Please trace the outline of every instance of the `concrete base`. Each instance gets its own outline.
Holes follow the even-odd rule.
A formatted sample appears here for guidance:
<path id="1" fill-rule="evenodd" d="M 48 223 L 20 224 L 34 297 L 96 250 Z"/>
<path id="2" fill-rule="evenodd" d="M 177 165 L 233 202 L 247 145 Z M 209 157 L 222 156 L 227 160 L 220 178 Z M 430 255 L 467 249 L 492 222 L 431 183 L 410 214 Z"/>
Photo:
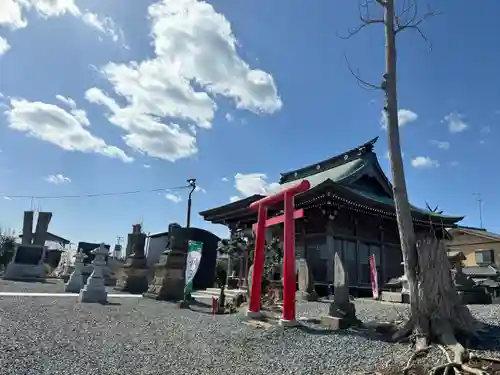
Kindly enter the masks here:
<path id="1" fill-rule="evenodd" d="M 262 313 L 263 312 L 253 312 L 249 310 L 247 310 L 245 316 L 252 319 L 262 319 L 264 317 Z"/>
<path id="2" fill-rule="evenodd" d="M 299 325 L 299 323 L 295 320 L 288 320 L 280 319 L 279 321 L 279 325 L 285 327 L 295 327 Z"/>
<path id="3" fill-rule="evenodd" d="M 148 269 L 129 269 L 125 271 L 125 274 L 122 279 L 117 282 L 115 289 L 120 291 L 127 292 L 133 294 L 142 294 L 148 291 Z"/>
<path id="4" fill-rule="evenodd" d="M 99 277 L 95 277 L 91 276 L 88 280 L 87 285 L 80 291 L 79 298 L 79 302 L 90 303 L 107 303 L 107 293 L 106 289 L 104 285 L 104 280 Z"/>
<path id="5" fill-rule="evenodd" d="M 319 300 L 318 299 L 318 294 L 314 291 L 309 292 L 301 291 L 297 291 L 296 294 L 296 300 L 299 301 L 310 302 Z"/>
<path id="6" fill-rule="evenodd" d="M 36 265 L 30 265 L 11 262 L 7 267 L 4 274 L 3 278 L 7 280 L 16 280 L 20 281 L 27 280 L 38 280 L 43 281 L 45 278 L 45 268 L 43 263 Z"/>
<path id="7" fill-rule="evenodd" d="M 86 303 L 99 303 L 103 304 L 107 303 L 107 292 L 104 290 L 99 290 L 87 289 L 87 285 L 85 288 L 80 291 L 79 298 L 79 302 Z"/>
<path id="8" fill-rule="evenodd" d="M 349 321 L 343 318 L 334 317 L 330 316 L 322 316 L 320 319 L 320 324 L 332 330 L 347 329 L 350 325 Z"/>
<path id="9" fill-rule="evenodd" d="M 381 294 L 381 300 L 386 302 L 401 303 L 409 303 L 409 295 L 405 293 L 397 292 L 391 292 L 383 291 Z"/>
<path id="10" fill-rule="evenodd" d="M 80 293 L 81 289 L 85 287 L 84 286 L 82 275 L 73 273 L 69 278 L 68 282 L 65 286 L 65 292 L 72 293 Z"/>

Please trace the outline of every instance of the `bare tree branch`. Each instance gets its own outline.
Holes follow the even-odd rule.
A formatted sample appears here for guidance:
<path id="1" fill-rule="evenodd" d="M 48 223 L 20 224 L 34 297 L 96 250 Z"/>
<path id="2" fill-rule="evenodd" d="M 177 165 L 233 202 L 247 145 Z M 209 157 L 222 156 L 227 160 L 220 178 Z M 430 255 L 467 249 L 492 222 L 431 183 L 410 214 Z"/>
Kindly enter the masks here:
<path id="1" fill-rule="evenodd" d="M 358 27 L 348 30 L 348 34 L 346 36 L 342 36 L 338 34 L 336 35 L 342 39 L 349 39 L 358 33 L 364 28 L 369 25 L 377 23 L 383 24 L 385 20 L 381 19 L 372 19 L 370 15 L 370 10 L 369 5 L 379 0 L 362 0 L 364 2 L 358 1 L 358 6 L 359 18 L 361 23 Z"/>
<path id="2" fill-rule="evenodd" d="M 362 88 L 369 90 L 383 90 L 382 86 L 373 84 L 366 81 L 360 78 L 359 73 L 359 69 L 357 73 L 352 70 L 354 69 L 352 69 L 349 61 L 346 54 L 344 54 L 345 59 L 349 70 L 352 75 L 356 78 L 358 85 Z"/>
<path id="3" fill-rule="evenodd" d="M 432 44 L 423 32 L 419 26 L 427 19 L 433 16 L 441 14 L 441 12 L 436 10 L 430 10 L 424 14 L 419 18 L 418 17 L 419 12 L 417 2 L 413 1 L 410 5 L 404 8 L 395 18 L 397 29 L 395 30 L 395 34 L 401 32 L 406 29 L 412 29 L 418 32 L 421 37 L 427 44 L 430 50 L 432 50 Z M 412 13 L 407 19 L 403 21 L 403 15 Z"/>

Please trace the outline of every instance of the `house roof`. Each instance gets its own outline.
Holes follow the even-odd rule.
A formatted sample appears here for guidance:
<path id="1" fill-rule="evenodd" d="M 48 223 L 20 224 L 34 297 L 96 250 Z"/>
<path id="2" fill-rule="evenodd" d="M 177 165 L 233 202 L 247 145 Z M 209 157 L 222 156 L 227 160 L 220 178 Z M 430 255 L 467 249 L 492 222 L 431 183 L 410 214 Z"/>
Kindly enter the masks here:
<path id="1" fill-rule="evenodd" d="M 66 239 L 56 235 L 50 232 L 47 232 L 47 241 L 52 241 L 61 243 L 65 245 L 66 245 L 70 243 L 70 241 Z M 20 233 L 19 238 L 21 238 L 24 236 L 21 234 Z M 33 233 L 33 238 L 35 235 L 35 233 Z"/>
<path id="2" fill-rule="evenodd" d="M 148 237 L 151 238 L 155 238 L 168 236 L 168 231 L 164 231 L 166 232 L 160 232 L 152 234 L 149 234 Z"/>
<path id="3" fill-rule="evenodd" d="M 268 194 L 273 194 L 283 189 L 296 184 L 300 180 L 307 179 L 311 186 L 309 190 L 297 196 L 297 198 L 314 195 L 325 189 L 335 190 L 337 199 L 344 198 L 352 206 L 359 206 L 364 209 L 376 209 L 390 215 L 395 210 L 393 196 L 392 186 L 389 180 L 382 170 L 373 149 L 378 137 L 357 147 L 328 159 L 289 172 L 281 173 L 280 185 Z M 219 207 L 201 212 L 200 213 L 206 220 L 214 222 L 247 216 L 256 215 L 248 211 L 248 205 L 263 197 L 262 195 L 253 195 L 253 196 Z M 414 217 L 440 221 L 453 224 L 463 219 L 463 216 L 447 216 L 412 206 L 412 213 Z"/>
<path id="4" fill-rule="evenodd" d="M 463 267 L 462 269 L 463 273 L 469 276 L 477 276 L 488 277 L 488 276 L 492 277 L 500 275 L 500 271 L 495 267 L 491 265 L 487 266 L 475 266 Z"/>
<path id="5" fill-rule="evenodd" d="M 468 234 L 474 236 L 483 238 L 494 241 L 499 241 L 500 243 L 500 235 L 495 233 L 486 231 L 485 229 L 459 226 L 454 228 L 449 229 L 449 233 L 452 235 L 458 233 Z"/>

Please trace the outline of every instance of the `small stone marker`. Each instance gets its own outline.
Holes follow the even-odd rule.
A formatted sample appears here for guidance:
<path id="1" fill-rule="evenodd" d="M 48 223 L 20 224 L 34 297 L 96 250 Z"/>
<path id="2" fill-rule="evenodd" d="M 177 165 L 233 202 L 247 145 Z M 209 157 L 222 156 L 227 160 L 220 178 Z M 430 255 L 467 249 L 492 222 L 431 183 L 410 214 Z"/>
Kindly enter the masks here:
<path id="1" fill-rule="evenodd" d="M 105 257 L 109 253 L 103 242 L 100 246 L 95 254 L 95 258 L 92 263 L 94 267 L 92 273 L 88 279 L 86 284 L 84 288 L 80 291 L 79 300 L 80 302 L 89 303 L 107 303 L 107 293 L 106 288 L 104 283 L 104 279 L 103 270 L 106 265 Z"/>
<path id="2" fill-rule="evenodd" d="M 344 268 L 343 263 L 338 253 L 335 253 L 334 262 L 334 302 L 330 304 L 329 311 L 329 315 L 321 318 L 322 324 L 333 330 L 348 328 L 349 326 L 358 324 L 353 303 L 350 302 L 349 293 L 348 280 L 347 273 Z"/>
<path id="3" fill-rule="evenodd" d="M 296 268 L 298 271 L 298 291 L 296 294 L 296 299 L 304 301 L 313 301 L 317 300 L 317 295 L 314 289 L 313 278 L 309 268 L 307 264 L 307 261 L 304 257 L 296 261 Z"/>
<path id="4" fill-rule="evenodd" d="M 65 286 L 65 292 L 76 293 L 80 293 L 80 291 L 84 286 L 82 274 L 82 270 L 84 266 L 83 260 L 86 256 L 81 250 L 76 253 L 75 258 L 74 270 L 71 274 L 68 281 Z"/>

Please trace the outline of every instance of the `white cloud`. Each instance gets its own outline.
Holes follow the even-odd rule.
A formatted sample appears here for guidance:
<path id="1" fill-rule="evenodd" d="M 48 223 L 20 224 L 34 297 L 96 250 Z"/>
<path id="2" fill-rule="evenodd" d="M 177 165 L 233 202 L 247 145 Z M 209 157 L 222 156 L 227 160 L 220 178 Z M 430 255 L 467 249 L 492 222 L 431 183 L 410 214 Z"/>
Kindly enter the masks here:
<path id="1" fill-rule="evenodd" d="M 455 167 L 459 166 L 461 164 L 457 161 L 451 161 L 450 164 L 450 166 Z"/>
<path id="2" fill-rule="evenodd" d="M 125 44 L 123 32 L 121 29 L 117 27 L 113 20 L 109 17 L 101 17 L 97 14 L 88 12 L 82 15 L 82 19 L 84 23 L 104 34 L 108 36 L 115 42 L 121 42 L 122 46 L 128 49 L 129 47 Z"/>
<path id="3" fill-rule="evenodd" d="M 150 169 L 151 167 L 151 165 L 145 164 L 142 166 L 147 169 Z"/>
<path id="4" fill-rule="evenodd" d="M 228 122 L 233 122 L 234 120 L 234 116 L 230 113 L 226 113 L 225 118 Z"/>
<path id="5" fill-rule="evenodd" d="M 195 191 L 196 192 L 206 193 L 206 190 L 200 186 L 196 186 Z"/>
<path id="6" fill-rule="evenodd" d="M 85 123 L 83 123 L 74 115 L 55 105 L 41 102 L 32 102 L 22 99 L 11 99 L 10 106 L 6 113 L 10 128 L 27 133 L 28 135 L 51 143 L 65 150 L 98 153 L 108 157 L 117 158 L 125 162 L 132 162 L 134 159 L 126 155 L 124 151 L 117 147 L 108 145 L 104 140 L 93 135 L 84 127 Z"/>
<path id="7" fill-rule="evenodd" d="M 3 196 L 3 199 L 6 200 L 11 200 L 11 198 L 7 196 Z"/>
<path id="8" fill-rule="evenodd" d="M 454 112 L 452 112 L 445 116 L 442 122 L 446 124 L 447 124 L 450 133 L 459 133 L 464 131 L 468 128 L 468 124 L 464 121 L 464 116 L 458 113 Z"/>
<path id="9" fill-rule="evenodd" d="M 85 126 L 89 126 L 90 125 L 90 121 L 88 120 L 87 115 L 85 111 L 77 108 L 76 102 L 72 99 L 68 97 L 65 97 L 61 95 L 56 95 L 56 99 L 57 99 L 66 105 L 70 108 L 70 112 L 81 124 Z"/>
<path id="10" fill-rule="evenodd" d="M 229 200 L 231 203 L 237 201 L 241 199 L 239 196 L 231 196 L 229 199 Z"/>
<path id="11" fill-rule="evenodd" d="M 450 142 L 445 141 L 431 140 L 431 143 L 436 146 L 440 149 L 447 150 L 450 148 Z"/>
<path id="12" fill-rule="evenodd" d="M 182 197 L 176 194 L 172 193 L 166 193 L 165 196 L 165 198 L 175 203 L 180 203 L 182 201 Z"/>
<path id="13" fill-rule="evenodd" d="M 230 180 L 226 177 L 222 177 L 221 180 L 223 182 L 227 182 Z"/>
<path id="14" fill-rule="evenodd" d="M 68 14 L 81 19 L 86 24 L 96 30 L 110 37 L 115 42 L 120 40 L 123 42 L 122 32 L 109 17 L 101 17 L 93 13 L 83 11 L 75 4 L 74 0 L 0 0 L 0 26 L 4 26 L 14 30 L 26 27 L 28 23 L 24 13 L 30 11 L 34 11 L 41 17 L 46 18 L 59 17 Z"/>
<path id="15" fill-rule="evenodd" d="M 417 157 L 411 160 L 411 165 L 415 168 L 435 168 L 439 167 L 439 162 L 430 158 L 431 157 L 425 156 L 417 156 Z"/>
<path id="16" fill-rule="evenodd" d="M 277 183 L 268 183 L 266 174 L 260 173 L 253 173 L 247 174 L 237 173 L 234 178 L 235 180 L 235 188 L 245 197 L 257 194 L 265 195 L 277 188 L 280 185 Z"/>
<path id="17" fill-rule="evenodd" d="M 491 132 L 491 128 L 488 124 L 486 127 L 485 125 L 482 129 L 481 127 L 481 132 L 482 134 L 486 134 Z"/>
<path id="18" fill-rule="evenodd" d="M 5 38 L 0 37 L 0 56 L 7 52 L 11 47 Z M 0 7 L 0 13 L 1 11 L 1 5 Z"/>
<path id="19" fill-rule="evenodd" d="M 398 112 L 398 121 L 399 127 L 402 127 L 408 124 L 417 120 L 418 119 L 418 115 L 414 112 L 410 110 L 406 109 L 400 109 Z M 387 120 L 386 116 L 385 111 L 382 111 L 382 115 L 380 121 L 382 129 L 387 130 Z"/>
<path id="20" fill-rule="evenodd" d="M 49 175 L 44 178 L 45 181 L 50 183 L 58 185 L 63 184 L 71 183 L 71 179 L 67 177 L 62 174 L 57 174 L 55 175 Z"/>
<path id="21" fill-rule="evenodd" d="M 115 93 L 126 99 L 126 107 L 120 107 L 115 100 L 97 88 L 90 88 L 85 95 L 89 101 L 106 106 L 109 111 L 108 120 L 126 131 L 125 141 L 131 148 L 151 156 L 171 161 L 193 156 L 197 153 L 195 125 L 207 129 L 211 128 L 217 106 L 213 98 L 223 96 L 235 102 L 237 108 L 259 113 L 272 113 L 280 109 L 282 105 L 272 76 L 264 71 L 252 68 L 238 55 L 236 39 L 232 33 L 230 24 L 222 14 L 218 14 L 211 5 L 203 1 L 191 0 L 167 0 L 157 2 L 148 8 L 155 55 L 152 59 L 124 64 L 110 63 L 101 68 L 101 72 L 112 85 Z"/>

